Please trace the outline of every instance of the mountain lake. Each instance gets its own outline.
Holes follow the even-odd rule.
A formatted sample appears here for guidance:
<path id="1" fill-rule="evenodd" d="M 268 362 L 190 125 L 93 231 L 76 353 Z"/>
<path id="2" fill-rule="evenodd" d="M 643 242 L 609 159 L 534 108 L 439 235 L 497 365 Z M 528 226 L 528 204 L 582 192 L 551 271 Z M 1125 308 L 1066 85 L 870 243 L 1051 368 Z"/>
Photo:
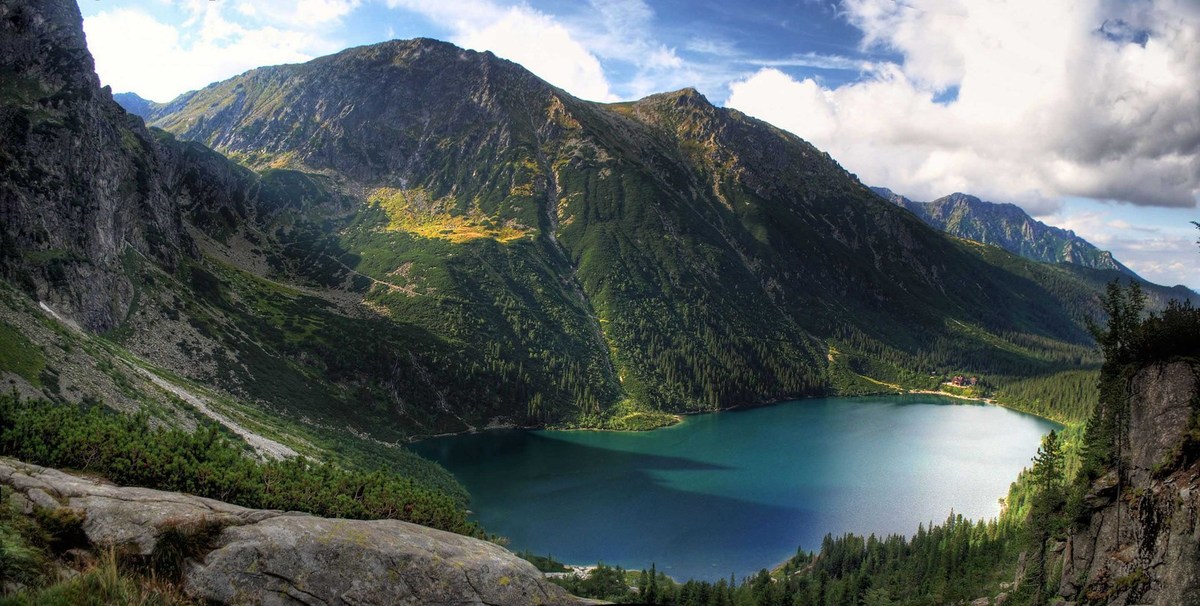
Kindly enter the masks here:
<path id="1" fill-rule="evenodd" d="M 649 432 L 502 430 L 430 439 L 414 444 L 413 449 L 448 468 L 470 490 L 474 515 L 488 532 L 506 536 L 513 551 L 527 550 L 571 564 L 606 564 L 638 569 L 652 565 L 678 580 L 744 577 L 779 564 L 798 551 L 818 551 L 824 534 L 915 534 L 919 523 L 942 523 L 952 511 L 972 519 L 996 517 L 1008 487 L 1035 454 L 1043 435 L 1059 426 L 1047 420 L 994 406 L 935 396 L 911 395 L 862 398 L 806 399 L 753 409 L 690 416 L 678 425 Z"/>

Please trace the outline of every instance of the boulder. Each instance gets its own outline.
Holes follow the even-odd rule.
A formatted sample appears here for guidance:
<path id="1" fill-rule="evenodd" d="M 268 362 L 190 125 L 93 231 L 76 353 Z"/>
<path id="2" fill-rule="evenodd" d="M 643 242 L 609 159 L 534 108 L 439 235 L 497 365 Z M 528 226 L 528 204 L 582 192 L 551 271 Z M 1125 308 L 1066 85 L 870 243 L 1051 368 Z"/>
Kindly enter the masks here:
<path id="1" fill-rule="evenodd" d="M 554 604 L 568 601 L 560 589 L 547 583 L 532 566 L 498 546 L 467 537 L 392 520 L 370 521 L 328 519 L 305 516 L 280 516 L 256 524 L 230 528 L 221 537 L 216 549 L 194 565 L 187 576 L 187 594 L 207 600 L 231 603 L 254 594 L 253 602 L 267 604 L 316 603 L 382 604 Z"/>
<path id="2" fill-rule="evenodd" d="M 492 605 L 573 604 L 584 603 L 548 581 L 530 564 L 493 543 L 395 520 L 366 521 L 323 518 L 299 513 L 251 509 L 190 495 L 115 485 L 0 457 L 0 482 L 15 490 L 14 504 L 75 522 L 91 548 L 114 547 L 127 556 L 155 556 L 166 538 L 190 537 L 181 579 L 185 593 L 201 601 L 231 604 L 484 604 Z"/>

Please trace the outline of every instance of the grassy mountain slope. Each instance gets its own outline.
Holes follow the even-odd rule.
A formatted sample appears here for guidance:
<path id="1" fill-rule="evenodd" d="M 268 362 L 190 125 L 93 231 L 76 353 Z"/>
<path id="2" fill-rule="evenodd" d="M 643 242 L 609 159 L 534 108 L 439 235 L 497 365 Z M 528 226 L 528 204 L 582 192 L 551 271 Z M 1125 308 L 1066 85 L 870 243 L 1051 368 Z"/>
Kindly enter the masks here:
<path id="1" fill-rule="evenodd" d="M 146 131 L 101 91 L 82 111 L 97 123 L 78 132 L 89 141 L 110 124 L 123 124 L 139 147 L 96 162 L 144 168 L 106 181 L 128 183 L 96 197 L 107 214 L 123 218 L 135 207 L 167 222 L 116 221 L 129 235 L 97 230 L 105 256 L 55 249 L 18 229 L 7 230 L 6 274 L 19 289 L 73 317 L 94 307 L 108 312 L 84 324 L 114 346 L 185 380 L 202 383 L 260 415 L 361 445 L 498 424 L 655 424 L 666 412 L 714 409 L 805 395 L 937 386 L 944 374 L 969 371 L 1002 382 L 1068 370 L 1091 364 L 1080 319 L 1096 307 L 1097 286 L 1084 276 L 945 237 L 875 196 L 825 154 L 793 136 L 733 111 L 716 108 L 691 89 L 605 106 L 574 99 L 509 62 L 426 39 L 355 48 L 301 65 L 261 68 L 147 110 L 154 124 L 173 132 Z M 31 169 L 6 181 L 25 200 L 11 225 L 34 224 L 36 201 L 54 188 L 30 189 Z M 41 257 L 66 259 L 80 276 L 104 257 L 102 289 L 29 264 Z M 19 117 L 75 108 L 29 94 L 6 108 Z M 81 224 L 78 217 L 66 214 L 53 228 L 58 239 Z M 73 183 L 100 183 L 82 169 L 61 179 Z M 86 81 L 96 85 L 88 64 L 72 68 Z M 13 148 L 48 166 L 55 158 Z M 72 306 L 71 296 L 102 302 Z M 59 77 L 48 67 L 37 79 Z M 136 226 L 160 225 L 145 235 Z"/>

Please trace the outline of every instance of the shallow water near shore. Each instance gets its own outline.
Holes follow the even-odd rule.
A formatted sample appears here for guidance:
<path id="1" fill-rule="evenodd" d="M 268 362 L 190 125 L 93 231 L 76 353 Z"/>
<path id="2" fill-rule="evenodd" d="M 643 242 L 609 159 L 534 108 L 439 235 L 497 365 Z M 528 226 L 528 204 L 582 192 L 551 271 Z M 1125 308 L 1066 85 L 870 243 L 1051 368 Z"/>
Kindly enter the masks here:
<path id="1" fill-rule="evenodd" d="M 756 409 L 692 416 L 673 427 L 642 433 L 506 430 L 431 439 L 413 444 L 414 450 L 443 464 L 469 489 L 476 517 L 489 532 L 507 536 L 514 551 L 527 550 L 573 564 L 603 563 L 641 569 L 655 562 L 660 570 L 679 580 L 743 577 L 777 564 L 801 550 L 817 550 L 825 533 L 914 534 L 919 523 L 942 522 L 952 510 L 974 519 L 995 516 L 1008 486 L 1035 453 L 1042 436 L 1058 426 L 1052 422 L 998 407 L 927 395 L 799 400 Z"/>

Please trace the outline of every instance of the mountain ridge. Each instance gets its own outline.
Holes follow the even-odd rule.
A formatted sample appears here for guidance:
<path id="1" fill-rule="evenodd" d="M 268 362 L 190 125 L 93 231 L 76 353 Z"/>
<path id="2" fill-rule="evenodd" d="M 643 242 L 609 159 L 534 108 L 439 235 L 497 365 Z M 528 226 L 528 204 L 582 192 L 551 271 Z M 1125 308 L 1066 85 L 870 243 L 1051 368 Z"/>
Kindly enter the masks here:
<path id="1" fill-rule="evenodd" d="M 579 101 L 523 75 L 522 85 L 533 83 L 533 90 L 521 85 L 504 88 L 537 97 L 537 103 L 521 102 L 521 108 L 536 107 L 537 111 L 504 118 L 493 130 L 500 132 L 482 136 L 513 141 L 509 151 L 535 173 L 509 189 L 527 188 L 537 201 L 562 188 L 568 175 L 560 174 L 542 160 L 556 152 L 543 143 L 566 134 L 573 158 L 578 162 L 583 153 L 593 153 L 602 163 L 618 158 L 645 165 L 650 186 L 663 194 L 659 199 L 677 198 L 682 191 L 688 199 L 675 202 L 675 210 L 699 217 L 720 243 L 735 249 L 736 265 L 766 284 L 782 282 L 776 276 L 762 273 L 763 260 L 755 257 L 752 243 L 731 235 L 730 229 L 744 229 L 733 217 L 720 215 L 735 208 L 725 190 L 730 185 L 721 181 L 743 181 L 760 195 L 778 198 L 788 197 L 777 183 L 780 174 L 791 173 L 792 186 L 813 188 L 813 183 L 822 180 L 841 190 L 843 196 L 861 196 L 861 185 L 851 185 L 847 174 L 823 153 L 792 136 L 755 121 L 758 130 L 774 133 L 769 139 L 753 141 L 766 144 L 775 154 L 757 154 L 749 164 L 716 143 L 722 137 L 743 136 L 738 148 L 752 154 L 759 147 L 745 144 L 747 132 L 738 125 L 751 124 L 745 116 L 716 108 L 692 91 L 659 94 L 636 102 L 607 106 Z M 238 124 L 247 120 L 257 121 L 273 103 L 292 108 L 321 105 L 327 97 L 310 98 L 311 90 L 326 91 L 336 87 L 332 84 L 312 85 L 315 78 L 324 77 L 321 63 L 311 67 L 291 66 L 274 74 L 258 70 L 190 95 L 166 114 L 158 114 L 153 124 L 175 130 L 180 136 L 196 138 L 234 155 L 258 153 L 267 142 L 266 155 L 247 158 L 251 165 L 260 166 L 283 159 L 290 168 L 315 171 L 338 170 L 320 133 L 323 128 L 344 133 L 355 148 L 370 147 L 371 141 L 381 139 L 376 131 L 361 135 L 345 130 L 344 125 L 302 125 L 300 134 L 289 131 L 271 135 L 272 128 L 251 127 L 253 141 L 239 141 Z M 403 147 L 434 148 L 445 145 L 446 141 L 418 141 L 373 152 L 375 171 L 365 177 L 367 187 L 382 183 L 393 187 L 422 178 L 435 196 L 456 189 L 457 183 L 438 183 L 421 174 L 411 157 L 403 156 Z M 393 42 L 343 51 L 325 63 L 341 65 L 342 61 L 364 55 L 378 64 L 389 63 L 389 68 L 398 62 L 414 64 L 412 48 L 428 50 L 429 43 Z M 396 116 L 397 107 L 412 107 L 413 91 L 426 91 L 424 80 L 389 82 L 385 88 L 397 97 L 376 109 L 383 116 L 370 119 L 373 124 L 388 123 L 391 130 L 403 130 L 404 116 Z M 544 235 L 571 248 L 574 217 L 559 200 L 563 213 L 539 213 L 546 218 L 545 228 L 557 222 L 558 228 L 549 231 L 539 228 Z M 485 76 L 471 79 L 485 83 L 467 96 L 493 103 L 479 110 L 466 109 L 467 118 L 495 109 L 498 97 L 490 94 Z M 599 318 L 609 306 L 600 282 L 582 283 L 582 290 L 598 296 Z M 259 80 L 269 80 L 273 96 L 266 104 L 253 105 Z M 530 227 L 539 223 L 538 217 L 505 217 L 503 200 L 493 206 L 501 214 L 498 218 Z M 434 45 L 450 54 L 449 60 L 470 65 L 474 54 Z M 453 131 L 454 127 L 434 117 L 433 125 L 424 121 L 422 130 Z M 856 236 L 844 228 L 835 233 L 846 244 L 865 237 L 860 226 Z M 571 262 L 580 263 L 579 274 L 589 274 L 589 257 L 575 253 Z M 398 75 L 391 69 L 378 71 L 376 78 L 359 77 L 372 84 Z M 760 237 L 754 238 L 762 245 L 767 230 L 760 217 L 751 216 Z M 288 149 L 279 136 L 305 141 L 299 149 Z M 771 142 L 783 139 L 806 148 L 798 152 Z M 214 101 L 230 96 L 242 99 L 211 110 Z M 306 82 L 307 89 L 289 88 L 288 77 Z M 813 267 L 834 284 L 838 284 L 827 268 Z M 781 288 L 767 289 L 768 298 L 779 299 Z M 621 246 L 607 238 L 601 249 L 608 250 Z M 360 165 L 354 174 L 342 177 L 365 179 Z M 513 140 L 522 132 L 531 139 L 522 144 Z M 354 112 L 370 112 L 360 103 L 354 107 Z M 339 75 L 344 79 L 355 70 L 343 69 Z M 237 97 L 238 86 L 252 93 Z M 461 160 L 450 158 L 444 164 L 457 165 Z M 722 211 L 705 207 L 714 201 Z M 820 202 L 815 192 L 807 195 L 814 202 Z M 417 56 L 422 59 L 440 62 L 436 57 Z M 395 174 L 399 165 L 409 173 Z M 237 103 L 250 103 L 254 107 L 242 108 Z M 355 94 L 357 100 L 374 96 Z M 691 217 L 675 218 L 679 221 L 692 221 Z M 548 123 L 537 126 L 540 120 L 548 118 Z M 330 107 L 345 104 L 327 102 Z M 337 94 L 346 95 L 345 86 Z M 756 205 L 744 199 L 743 205 Z M 743 306 L 753 309 L 752 301 Z M 480 62 L 493 61 L 483 56 Z M 512 103 L 504 108 L 511 113 Z M 233 117 L 240 111 L 243 118 Z"/>
<path id="2" fill-rule="evenodd" d="M 714 410 L 812 395 L 878 392 L 892 385 L 936 389 L 941 376 L 969 372 L 997 383 L 1091 365 L 1082 317 L 1095 312 L 1104 273 L 1042 266 L 946 238 L 903 211 L 877 198 L 826 153 L 771 125 L 714 105 L 688 88 L 628 103 L 600 104 L 575 99 L 511 62 L 426 39 L 358 47 L 302 64 L 259 68 L 153 107 L 151 130 L 145 132 L 145 177 L 172 196 L 149 206 L 176 219 L 166 240 L 181 261 L 162 264 L 147 248 L 109 267 L 122 286 L 112 291 L 42 278 L 25 292 L 73 292 L 115 303 L 110 317 L 86 325 L 104 331 L 115 344 L 188 380 L 206 382 L 253 409 L 390 441 L 491 426 L 624 426 L 669 422 L 669 413 Z M 17 281 L 49 272 L 17 253 L 4 261 Z M 11 111 L 36 115 L 47 102 L 39 96 Z M 107 109 L 97 124 L 134 120 Z M 10 251 L 54 249 L 19 240 Z M 78 254 L 70 266 L 87 267 L 87 255 Z M 95 162 L 121 165 L 123 156 Z"/>
<path id="3" fill-rule="evenodd" d="M 884 188 L 872 187 L 873 191 L 885 199 L 911 211 L 931 226 L 956 236 L 1001 247 L 1014 253 L 1034 260 L 1051 263 L 1066 262 L 1096 269 L 1112 269 L 1133 277 L 1139 276 L 1114 258 L 1110 252 L 1099 249 L 1072 231 L 1048 225 L 1034 219 L 1015 204 L 988 202 L 971 195 L 957 192 L 929 202 L 917 202 Z"/>

